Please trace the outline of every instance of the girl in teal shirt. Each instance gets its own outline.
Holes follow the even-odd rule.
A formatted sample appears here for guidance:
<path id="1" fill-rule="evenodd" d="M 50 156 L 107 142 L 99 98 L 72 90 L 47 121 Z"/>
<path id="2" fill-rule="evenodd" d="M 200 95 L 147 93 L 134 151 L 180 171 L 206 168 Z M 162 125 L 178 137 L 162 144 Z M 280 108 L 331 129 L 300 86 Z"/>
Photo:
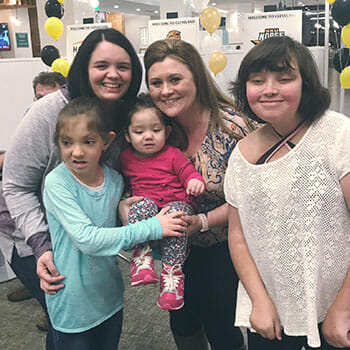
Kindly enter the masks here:
<path id="1" fill-rule="evenodd" d="M 102 164 L 109 146 L 115 138 L 115 133 L 108 130 L 102 117 L 101 103 L 97 100 L 82 97 L 73 100 L 62 109 L 57 122 L 55 140 L 60 150 L 63 162 L 45 178 L 44 203 L 52 240 L 54 261 L 61 275 L 65 275 L 65 287 L 53 295 L 46 294 L 48 311 L 53 327 L 54 343 L 57 350 L 80 350 L 97 349 L 103 344 L 104 350 L 117 349 L 121 331 L 123 314 L 123 285 L 122 276 L 115 256 L 121 250 L 149 240 L 155 240 L 167 236 L 182 236 L 178 231 L 184 231 L 185 224 L 178 212 L 166 215 L 167 209 L 163 209 L 157 216 L 144 221 L 117 228 L 117 208 L 123 189 L 123 180 L 118 172 Z"/>

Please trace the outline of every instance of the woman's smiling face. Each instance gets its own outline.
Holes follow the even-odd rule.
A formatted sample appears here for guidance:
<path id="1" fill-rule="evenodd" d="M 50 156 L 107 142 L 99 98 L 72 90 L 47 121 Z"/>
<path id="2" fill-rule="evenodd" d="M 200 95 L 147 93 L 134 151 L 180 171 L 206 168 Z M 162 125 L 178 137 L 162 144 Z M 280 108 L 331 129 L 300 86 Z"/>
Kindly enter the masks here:
<path id="1" fill-rule="evenodd" d="M 163 61 L 154 63 L 148 70 L 148 84 L 149 92 L 154 102 L 161 111 L 170 117 L 175 117 L 187 114 L 196 102 L 197 98 L 197 89 L 193 78 L 193 74 L 185 64 L 173 58 L 167 57 Z"/>
<path id="2" fill-rule="evenodd" d="M 131 59 L 127 52 L 122 47 L 107 41 L 101 41 L 96 47 L 91 56 L 88 66 L 89 81 L 92 89 L 96 97 L 105 102 L 114 102 L 124 96 L 128 90 L 132 79 L 132 70 Z"/>

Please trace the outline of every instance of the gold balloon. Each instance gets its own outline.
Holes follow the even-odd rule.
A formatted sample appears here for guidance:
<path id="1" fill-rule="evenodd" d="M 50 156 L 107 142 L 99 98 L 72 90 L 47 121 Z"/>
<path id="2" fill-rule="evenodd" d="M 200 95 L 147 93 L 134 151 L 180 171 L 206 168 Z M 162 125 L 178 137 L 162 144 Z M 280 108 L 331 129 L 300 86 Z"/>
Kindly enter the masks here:
<path id="1" fill-rule="evenodd" d="M 64 0 L 56 0 L 61 4 L 63 4 Z M 335 1 L 336 0 L 334 0 L 334 1 Z"/>
<path id="2" fill-rule="evenodd" d="M 209 62 L 209 66 L 212 72 L 216 75 L 222 71 L 226 66 L 227 62 L 227 58 L 225 54 L 224 53 L 219 51 L 215 51 L 210 55 Z"/>
<path id="3" fill-rule="evenodd" d="M 217 30 L 220 24 L 221 18 L 219 11 L 216 8 L 212 7 L 208 7 L 202 11 L 200 15 L 200 17 L 201 25 L 211 34 Z"/>
<path id="4" fill-rule="evenodd" d="M 326 0 L 331 4 L 332 4 L 337 0 Z"/>
<path id="5" fill-rule="evenodd" d="M 63 32 L 64 27 L 62 21 L 56 17 L 50 17 L 46 20 L 45 25 L 45 29 L 49 36 L 50 35 L 53 39 L 57 40 L 60 37 Z"/>
<path id="6" fill-rule="evenodd" d="M 350 89 L 350 66 L 347 66 L 347 67 L 343 69 L 340 75 L 340 80 L 341 84 L 344 89 Z"/>
<path id="7" fill-rule="evenodd" d="M 68 62 L 65 59 L 59 58 L 53 62 L 51 67 L 53 72 L 57 72 L 62 74 L 63 76 L 67 77 L 69 70 L 70 66 Z"/>
<path id="8" fill-rule="evenodd" d="M 343 27 L 342 31 L 341 36 L 345 44 L 349 49 L 350 47 L 350 23 L 348 24 L 347 25 Z"/>

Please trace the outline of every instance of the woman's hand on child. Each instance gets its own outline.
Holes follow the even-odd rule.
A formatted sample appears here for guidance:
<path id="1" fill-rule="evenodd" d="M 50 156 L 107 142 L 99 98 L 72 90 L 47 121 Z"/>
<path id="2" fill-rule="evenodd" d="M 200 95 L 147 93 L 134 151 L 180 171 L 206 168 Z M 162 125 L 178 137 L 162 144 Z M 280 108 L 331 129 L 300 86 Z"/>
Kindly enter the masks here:
<path id="1" fill-rule="evenodd" d="M 186 215 L 182 218 L 187 222 L 187 236 L 189 236 L 201 230 L 202 226 L 202 223 L 198 215 Z"/>
<path id="2" fill-rule="evenodd" d="M 264 337 L 272 340 L 276 338 L 281 341 L 281 329 L 279 317 L 276 309 L 273 303 L 269 297 L 268 297 L 263 300 L 259 302 L 253 303 L 252 311 L 250 317 L 250 322 L 253 328 L 260 334 Z"/>
<path id="3" fill-rule="evenodd" d="M 187 195 L 199 196 L 204 193 L 205 187 L 204 183 L 197 179 L 191 179 L 188 183 L 187 185 L 186 192 Z"/>
<path id="4" fill-rule="evenodd" d="M 160 211 L 156 216 L 159 220 L 160 222 L 162 227 L 163 237 L 176 236 L 178 237 L 183 236 L 183 233 L 179 231 L 186 231 L 187 229 L 187 224 L 185 220 L 183 220 L 183 216 L 185 216 L 185 213 L 180 211 L 175 211 L 171 213 L 167 214 L 168 210 L 169 212 L 170 207 L 165 207 L 160 210 Z"/>
<path id="5" fill-rule="evenodd" d="M 144 199 L 144 197 L 140 196 L 135 196 L 122 200 L 119 202 L 118 211 L 119 217 L 123 225 L 127 225 L 128 223 L 128 216 L 131 205 L 140 201 Z"/>
<path id="6" fill-rule="evenodd" d="M 61 275 L 60 275 L 53 261 L 53 255 L 51 249 L 42 254 L 37 261 L 37 274 L 40 279 L 40 285 L 41 289 L 47 293 L 52 295 L 56 294 L 59 289 L 64 288 L 64 284 L 60 282 L 66 277 Z"/>

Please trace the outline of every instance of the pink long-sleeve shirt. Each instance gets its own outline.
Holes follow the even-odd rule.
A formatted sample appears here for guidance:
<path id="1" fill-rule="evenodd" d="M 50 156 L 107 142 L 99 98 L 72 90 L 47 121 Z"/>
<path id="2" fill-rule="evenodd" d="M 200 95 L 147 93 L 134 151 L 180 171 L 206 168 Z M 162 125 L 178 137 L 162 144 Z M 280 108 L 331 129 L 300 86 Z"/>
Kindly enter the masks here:
<path id="1" fill-rule="evenodd" d="M 124 175 L 128 177 L 131 190 L 133 196 L 144 196 L 154 200 L 159 207 L 164 207 L 166 203 L 173 201 L 183 201 L 195 206 L 194 197 L 186 195 L 186 189 L 188 182 L 192 179 L 197 179 L 206 184 L 201 175 L 197 172 L 192 164 L 178 148 L 166 144 L 162 151 L 151 157 L 145 158 L 137 157 L 133 152 L 131 147 L 122 152 L 121 159 L 122 171 Z"/>

